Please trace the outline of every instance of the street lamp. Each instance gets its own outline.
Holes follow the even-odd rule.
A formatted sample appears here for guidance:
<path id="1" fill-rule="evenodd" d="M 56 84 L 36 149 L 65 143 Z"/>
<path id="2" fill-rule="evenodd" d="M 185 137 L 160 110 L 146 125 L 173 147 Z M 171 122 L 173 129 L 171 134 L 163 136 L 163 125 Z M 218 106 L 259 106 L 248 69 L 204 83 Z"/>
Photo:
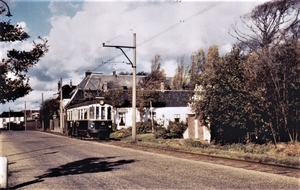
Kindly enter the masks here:
<path id="1" fill-rule="evenodd" d="M 4 15 L 10 17 L 13 16 L 10 11 L 9 7 L 5 1 L 1 0 L 0 1 L 2 2 L 6 5 L 7 9 L 7 13 L 8 14 Z"/>

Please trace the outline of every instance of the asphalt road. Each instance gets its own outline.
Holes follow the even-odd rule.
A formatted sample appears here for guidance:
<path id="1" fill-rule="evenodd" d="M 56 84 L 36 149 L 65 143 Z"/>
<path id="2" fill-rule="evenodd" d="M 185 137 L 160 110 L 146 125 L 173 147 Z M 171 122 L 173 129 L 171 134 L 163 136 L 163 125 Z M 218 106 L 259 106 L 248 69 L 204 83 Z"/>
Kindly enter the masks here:
<path id="1" fill-rule="evenodd" d="M 75 139 L 36 131 L 5 131 L 0 135 L 1 149 L 1 156 L 7 157 L 9 162 L 9 187 L 12 189 L 53 189 L 57 190 L 64 189 L 172 189 L 300 189 L 300 182 L 297 178 L 248 170 L 244 169 L 190 160 L 135 150 L 109 145 L 99 142 Z"/>

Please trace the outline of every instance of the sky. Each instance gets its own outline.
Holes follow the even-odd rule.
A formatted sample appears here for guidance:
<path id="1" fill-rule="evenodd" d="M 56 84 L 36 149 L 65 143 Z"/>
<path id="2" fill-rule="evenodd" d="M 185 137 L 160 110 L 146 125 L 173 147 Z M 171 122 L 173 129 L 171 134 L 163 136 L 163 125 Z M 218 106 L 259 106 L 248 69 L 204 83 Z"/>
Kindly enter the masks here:
<path id="1" fill-rule="evenodd" d="M 141 1 L 119 0 L 40 0 L 5 0 L 11 11 L 12 17 L 6 17 L 5 14 L 0 15 L 2 21 L 10 21 L 13 25 L 20 24 L 31 37 L 23 42 L 1 43 L 0 59 L 6 58 L 6 52 L 11 49 L 24 50 L 29 50 L 33 48 L 33 41 L 39 42 L 38 36 L 48 40 L 49 51 L 37 64 L 29 70 L 30 84 L 34 90 L 28 95 L 15 101 L 0 106 L 0 112 L 11 110 L 18 111 L 24 110 L 26 101 L 26 109 L 39 109 L 42 99 L 46 100 L 52 98 L 57 91 L 58 82 L 62 77 L 63 85 L 67 84 L 72 80 L 72 85 L 77 85 L 84 77 L 85 71 L 90 70 L 96 73 L 112 74 L 114 70 L 118 72 L 132 72 L 132 67 L 126 64 L 127 60 L 120 50 L 112 47 L 103 47 L 103 42 L 107 45 L 133 46 L 133 34 L 136 33 L 137 71 L 150 72 L 152 58 L 159 53 L 162 57 L 162 68 L 168 77 L 173 77 L 178 64 L 178 58 L 185 55 L 185 64 L 188 64 L 191 54 L 202 48 L 205 52 L 211 45 L 218 45 L 221 55 L 228 53 L 233 45 L 237 40 L 228 33 L 235 23 L 239 23 L 241 16 L 250 12 L 256 6 L 262 3 L 266 0 L 206 1 L 202 0 L 145 0 Z M 132 49 L 123 49 L 130 60 L 133 56 Z"/>

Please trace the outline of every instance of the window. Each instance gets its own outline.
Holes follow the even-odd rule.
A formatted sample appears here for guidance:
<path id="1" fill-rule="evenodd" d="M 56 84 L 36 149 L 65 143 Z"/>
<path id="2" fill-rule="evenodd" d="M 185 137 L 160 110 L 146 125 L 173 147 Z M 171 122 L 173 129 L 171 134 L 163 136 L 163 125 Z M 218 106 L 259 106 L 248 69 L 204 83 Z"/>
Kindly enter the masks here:
<path id="1" fill-rule="evenodd" d="M 174 118 L 175 122 L 179 122 L 180 118 L 180 114 L 174 114 Z"/>
<path id="2" fill-rule="evenodd" d="M 99 107 L 97 105 L 96 110 L 96 119 L 99 119 L 100 118 L 99 111 Z"/>
<path id="3" fill-rule="evenodd" d="M 111 120 L 111 107 L 106 108 L 108 109 L 107 112 L 107 120 Z"/>
<path id="4" fill-rule="evenodd" d="M 94 113 L 94 107 L 93 106 L 89 108 L 90 110 L 90 114 L 89 112 L 90 118 L 91 119 L 95 119 L 94 116 L 95 118 Z"/>
<path id="5" fill-rule="evenodd" d="M 3 122 L 6 122 L 6 118 L 3 118 Z"/>
<path id="6" fill-rule="evenodd" d="M 105 119 L 105 107 L 101 107 L 101 119 Z"/>
<path id="7" fill-rule="evenodd" d="M 125 121 L 126 123 L 125 118 L 125 112 L 119 112 L 119 125 L 121 126 L 125 126 Z"/>
<path id="8" fill-rule="evenodd" d="M 88 109 L 84 109 L 83 112 L 84 110 L 84 118 L 82 119 L 87 119 L 87 117 Z"/>

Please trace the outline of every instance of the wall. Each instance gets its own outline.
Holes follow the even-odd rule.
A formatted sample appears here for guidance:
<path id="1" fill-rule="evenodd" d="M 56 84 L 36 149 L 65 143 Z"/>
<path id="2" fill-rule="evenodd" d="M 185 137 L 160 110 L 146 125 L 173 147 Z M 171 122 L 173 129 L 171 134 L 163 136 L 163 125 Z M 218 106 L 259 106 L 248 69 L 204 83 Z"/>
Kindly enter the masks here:
<path id="1" fill-rule="evenodd" d="M 153 112 L 157 113 L 156 114 L 155 118 L 152 118 L 155 120 L 160 124 L 166 127 L 168 126 L 169 122 L 168 123 L 169 120 L 174 121 L 174 116 L 175 114 L 179 115 L 179 121 L 187 122 L 187 118 L 188 108 L 186 107 L 165 107 L 163 108 L 153 108 Z M 132 126 L 132 108 L 120 108 L 114 111 L 115 118 L 115 122 L 117 123 L 117 129 L 126 128 Z M 119 125 L 120 121 L 119 116 L 119 112 L 125 112 L 125 126 L 121 126 Z M 146 121 L 151 118 L 150 112 L 150 108 L 147 108 L 146 111 L 144 120 Z M 140 116 L 138 111 L 136 111 L 136 122 L 140 122 Z"/>

